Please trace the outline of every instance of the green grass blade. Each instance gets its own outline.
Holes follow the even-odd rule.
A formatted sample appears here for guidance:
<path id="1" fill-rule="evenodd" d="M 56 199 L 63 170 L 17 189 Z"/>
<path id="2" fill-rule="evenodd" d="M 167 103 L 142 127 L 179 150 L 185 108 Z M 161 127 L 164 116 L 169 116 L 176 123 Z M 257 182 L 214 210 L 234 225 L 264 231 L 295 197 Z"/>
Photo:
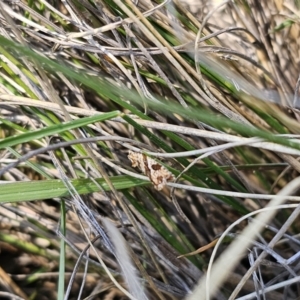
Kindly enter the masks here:
<path id="1" fill-rule="evenodd" d="M 13 182 L 5 184 L 1 184 L 0 203 L 28 201 L 49 199 L 59 197 L 66 197 L 70 195 L 62 180 L 39 180 L 41 181 L 19 182 Z M 151 184 L 150 182 L 135 178 L 125 175 L 127 176 L 121 176 L 109 177 L 114 187 L 118 190 L 126 189 L 137 186 Z M 99 186 L 89 179 L 78 179 L 70 181 L 79 194 L 86 194 L 99 191 Z M 96 182 L 106 191 L 110 190 L 104 179 L 96 179 Z"/>
<path id="2" fill-rule="evenodd" d="M 65 265 L 66 259 L 66 255 L 65 257 L 66 251 L 66 244 L 64 238 L 60 238 L 60 247 L 59 268 L 58 289 L 58 298 L 59 300 L 63 300 L 64 299 L 65 289 L 65 271 L 66 263 Z M 60 231 L 63 236 L 67 235 L 66 234 L 66 211 L 65 202 L 62 200 L 60 204 L 61 210 L 60 227 Z"/>
<path id="3" fill-rule="evenodd" d="M 120 113 L 116 111 L 111 112 L 98 115 L 94 115 L 96 116 L 82 118 L 68 122 L 56 125 L 53 125 L 39 130 L 28 132 L 15 136 L 6 138 L 0 142 L 0 149 L 4 148 L 9 147 L 45 137 L 77 128 L 88 125 L 92 123 L 104 121 L 118 116 Z M 0 119 L 1 122 L 5 124 L 7 120 Z"/>

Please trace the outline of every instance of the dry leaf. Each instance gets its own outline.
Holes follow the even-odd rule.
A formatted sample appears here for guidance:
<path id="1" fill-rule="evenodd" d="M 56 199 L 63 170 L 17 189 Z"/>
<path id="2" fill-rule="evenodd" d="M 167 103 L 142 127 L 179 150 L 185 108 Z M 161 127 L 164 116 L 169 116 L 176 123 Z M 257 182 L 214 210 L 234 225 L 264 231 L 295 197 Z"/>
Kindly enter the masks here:
<path id="1" fill-rule="evenodd" d="M 192 252 L 178 256 L 177 258 L 179 258 L 191 256 L 202 253 L 203 252 L 215 246 L 219 239 L 220 238 L 218 238 L 214 240 L 208 244 Z"/>

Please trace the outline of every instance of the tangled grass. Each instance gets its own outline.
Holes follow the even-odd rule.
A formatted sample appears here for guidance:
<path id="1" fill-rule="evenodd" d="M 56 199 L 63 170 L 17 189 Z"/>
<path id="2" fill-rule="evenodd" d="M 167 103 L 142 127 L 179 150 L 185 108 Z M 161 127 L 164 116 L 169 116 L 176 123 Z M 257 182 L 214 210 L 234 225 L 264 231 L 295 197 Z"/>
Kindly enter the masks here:
<path id="1" fill-rule="evenodd" d="M 298 195 L 300 164 L 299 126 L 300 1 L 215 1 L 209 2 L 93 0 L 31 1 L 0 1 L 0 95 L 1 115 L 0 124 L 1 228 L 0 293 L 1 299 L 223 299 L 296 299 L 299 295 L 299 199 Z"/>

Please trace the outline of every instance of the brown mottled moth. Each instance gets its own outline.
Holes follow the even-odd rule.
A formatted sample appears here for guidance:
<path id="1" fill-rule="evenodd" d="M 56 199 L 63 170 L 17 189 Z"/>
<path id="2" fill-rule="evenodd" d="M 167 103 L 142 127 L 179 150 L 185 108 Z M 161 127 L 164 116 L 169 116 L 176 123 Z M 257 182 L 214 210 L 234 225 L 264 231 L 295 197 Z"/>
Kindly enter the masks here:
<path id="1" fill-rule="evenodd" d="M 146 156 L 145 154 L 129 151 L 128 157 L 132 164 L 132 167 L 139 167 L 139 168 L 145 175 L 149 177 L 154 186 L 156 190 L 162 190 L 168 181 L 170 181 L 174 180 L 174 178 L 173 174 L 160 164 L 151 158 Z"/>

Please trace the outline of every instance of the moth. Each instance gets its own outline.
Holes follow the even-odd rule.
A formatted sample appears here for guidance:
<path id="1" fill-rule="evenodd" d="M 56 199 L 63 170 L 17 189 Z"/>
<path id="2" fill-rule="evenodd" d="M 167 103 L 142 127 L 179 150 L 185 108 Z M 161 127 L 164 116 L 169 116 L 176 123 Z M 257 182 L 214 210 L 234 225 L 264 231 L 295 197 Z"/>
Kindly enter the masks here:
<path id="1" fill-rule="evenodd" d="M 166 183 L 175 179 L 173 174 L 160 164 L 158 163 L 153 159 L 149 157 L 144 154 L 131 151 L 129 151 L 128 157 L 132 164 L 132 167 L 138 167 L 145 175 L 149 177 L 149 178 L 153 184 L 155 189 L 158 190 L 162 190 Z"/>

